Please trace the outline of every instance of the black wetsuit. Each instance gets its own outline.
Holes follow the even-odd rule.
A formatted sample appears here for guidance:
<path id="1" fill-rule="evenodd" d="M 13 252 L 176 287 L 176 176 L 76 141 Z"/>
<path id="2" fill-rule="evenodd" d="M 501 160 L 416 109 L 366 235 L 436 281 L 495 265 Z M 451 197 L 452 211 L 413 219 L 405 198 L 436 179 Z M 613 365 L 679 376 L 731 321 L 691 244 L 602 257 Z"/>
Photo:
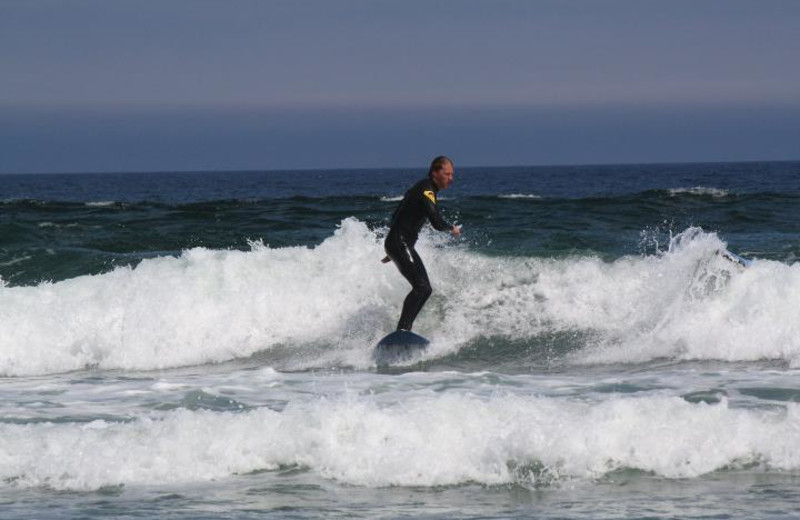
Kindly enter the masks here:
<path id="1" fill-rule="evenodd" d="M 414 321 L 432 291 L 424 264 L 414 248 L 419 232 L 426 221 L 429 221 L 434 228 L 440 231 L 450 230 L 452 226 L 439 215 L 436 204 L 438 188 L 430 178 L 424 178 L 408 190 L 392 217 L 390 230 L 385 241 L 385 251 L 398 268 L 403 276 L 411 283 L 412 289 L 405 299 L 397 330 L 411 330 Z"/>

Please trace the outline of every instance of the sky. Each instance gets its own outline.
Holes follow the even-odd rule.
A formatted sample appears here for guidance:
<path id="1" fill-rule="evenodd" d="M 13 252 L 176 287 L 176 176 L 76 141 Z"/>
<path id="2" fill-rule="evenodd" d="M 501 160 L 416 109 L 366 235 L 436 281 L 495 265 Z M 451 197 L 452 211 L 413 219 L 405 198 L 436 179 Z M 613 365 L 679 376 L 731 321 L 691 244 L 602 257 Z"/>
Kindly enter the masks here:
<path id="1" fill-rule="evenodd" d="M 434 155 L 447 154 L 462 166 L 783 160 L 800 160 L 800 0 L 336 0 L 167 0 L 156 2 L 117 0 L 0 0 L 0 173 L 368 168 L 425 166 Z"/>

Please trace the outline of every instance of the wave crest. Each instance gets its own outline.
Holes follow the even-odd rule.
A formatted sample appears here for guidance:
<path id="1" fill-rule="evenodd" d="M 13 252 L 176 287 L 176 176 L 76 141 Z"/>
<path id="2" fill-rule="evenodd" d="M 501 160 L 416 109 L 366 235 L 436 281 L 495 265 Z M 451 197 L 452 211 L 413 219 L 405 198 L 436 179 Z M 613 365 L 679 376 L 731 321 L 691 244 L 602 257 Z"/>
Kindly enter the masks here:
<path id="1" fill-rule="evenodd" d="M 25 487 L 46 485 L 56 489 L 96 489 L 111 485 L 205 481 L 254 471 L 293 467 L 306 468 L 323 477 L 361 486 L 443 486 L 476 482 L 489 485 L 516 484 L 535 486 L 566 479 L 594 479 L 625 467 L 650 472 L 669 478 L 691 478 L 718 470 L 761 464 L 768 469 L 793 470 L 800 468 L 796 447 L 800 418 L 797 406 L 790 403 L 786 411 L 729 408 L 726 402 L 715 405 L 693 404 L 676 397 L 615 398 L 598 403 L 544 397 L 494 396 L 487 399 L 458 394 L 411 393 L 399 405 L 380 405 L 368 396 L 348 396 L 290 405 L 281 412 L 264 408 L 242 413 L 181 410 L 119 424 L 100 420 L 84 424 L 1 425 L 0 482 Z"/>
<path id="2" fill-rule="evenodd" d="M 0 375 L 27 375 L 70 371 L 88 367 L 147 370 L 226 361 L 263 352 L 281 354 L 281 369 L 304 369 L 337 366 L 372 367 L 370 349 L 384 333 L 394 328 L 408 284 L 392 266 L 379 263 L 383 253 L 381 235 L 354 218 L 345 219 L 333 235 L 315 247 L 272 248 L 255 242 L 250 251 L 191 249 L 176 257 L 147 258 L 134 268 L 120 268 L 104 274 L 27 287 L 0 287 Z M 423 234 L 418 245 L 433 283 L 434 294 L 416 323 L 416 329 L 433 340 L 429 358 L 452 354 L 481 338 L 496 337 L 525 342 L 552 333 L 578 332 L 587 338 L 581 349 L 569 358 L 578 362 L 601 363 L 640 362 L 657 358 L 743 360 L 778 359 L 798 363 L 800 351 L 800 266 L 762 260 L 745 269 L 718 254 L 726 246 L 715 234 L 692 228 L 673 238 L 667 252 L 651 256 L 625 257 L 609 262 L 596 257 L 550 258 L 484 256 L 463 244 L 452 247 L 443 234 Z"/>

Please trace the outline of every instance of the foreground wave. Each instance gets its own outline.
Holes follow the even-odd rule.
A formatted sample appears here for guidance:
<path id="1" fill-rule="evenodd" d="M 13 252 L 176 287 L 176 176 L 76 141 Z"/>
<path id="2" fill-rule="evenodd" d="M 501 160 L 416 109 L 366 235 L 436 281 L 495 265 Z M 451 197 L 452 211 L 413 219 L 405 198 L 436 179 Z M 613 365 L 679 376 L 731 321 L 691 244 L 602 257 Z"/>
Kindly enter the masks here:
<path id="1" fill-rule="evenodd" d="M 370 348 L 395 322 L 407 286 L 396 270 L 377 261 L 383 256 L 381 235 L 354 218 L 345 219 L 334 234 L 316 247 L 269 248 L 257 242 L 250 251 L 191 249 L 178 256 L 145 259 L 134 268 L 122 268 L 103 274 L 26 287 L 0 287 L 0 375 L 29 375 L 64 372 L 91 367 L 144 370 L 222 362 L 261 353 L 280 352 L 282 371 L 341 366 L 371 368 Z M 424 235 L 419 245 L 434 282 L 434 295 L 418 321 L 417 330 L 433 339 L 430 359 L 453 354 L 486 336 L 522 342 L 555 333 L 575 333 L 582 338 L 578 349 L 555 351 L 557 357 L 583 363 L 630 363 L 662 358 L 743 361 L 769 359 L 800 363 L 800 265 L 761 260 L 745 270 L 717 254 L 727 246 L 716 235 L 692 228 L 673 238 L 665 252 L 651 256 L 624 257 L 609 263 L 591 255 L 559 259 L 528 257 L 491 257 L 471 251 L 468 246 L 448 244 L 431 235 Z"/>
<path id="2" fill-rule="evenodd" d="M 141 417 L 131 422 L 115 423 L 100 420 L 85 424 L 0 425 L 0 486 L 46 486 L 56 489 L 93 489 L 123 484 L 156 484 L 210 480 L 245 473 L 292 467 L 304 468 L 326 478 L 362 486 L 446 486 L 466 483 L 544 485 L 571 478 L 595 479 L 621 469 L 641 470 L 669 478 L 694 477 L 718 470 L 732 470 L 756 466 L 769 470 L 800 470 L 800 455 L 795 448 L 800 440 L 800 407 L 791 403 L 783 410 L 731 409 L 725 401 L 717 405 L 693 404 L 676 397 L 615 398 L 599 403 L 553 398 L 510 396 L 477 397 L 469 395 L 419 393 L 405 396 L 403 402 L 383 407 L 369 397 L 355 396 L 293 404 L 280 412 L 264 408 L 243 413 L 180 410 L 158 417 Z"/>

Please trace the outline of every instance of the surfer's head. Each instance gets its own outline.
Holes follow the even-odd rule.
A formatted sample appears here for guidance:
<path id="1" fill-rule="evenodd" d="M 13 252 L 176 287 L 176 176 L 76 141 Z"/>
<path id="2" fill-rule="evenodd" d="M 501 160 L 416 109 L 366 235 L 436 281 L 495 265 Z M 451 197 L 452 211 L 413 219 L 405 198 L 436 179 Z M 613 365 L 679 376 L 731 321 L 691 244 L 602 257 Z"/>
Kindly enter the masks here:
<path id="1" fill-rule="evenodd" d="M 454 168 L 453 161 L 446 156 L 438 156 L 431 163 L 428 175 L 433 181 L 439 189 L 445 189 L 449 187 L 453 180 Z"/>

